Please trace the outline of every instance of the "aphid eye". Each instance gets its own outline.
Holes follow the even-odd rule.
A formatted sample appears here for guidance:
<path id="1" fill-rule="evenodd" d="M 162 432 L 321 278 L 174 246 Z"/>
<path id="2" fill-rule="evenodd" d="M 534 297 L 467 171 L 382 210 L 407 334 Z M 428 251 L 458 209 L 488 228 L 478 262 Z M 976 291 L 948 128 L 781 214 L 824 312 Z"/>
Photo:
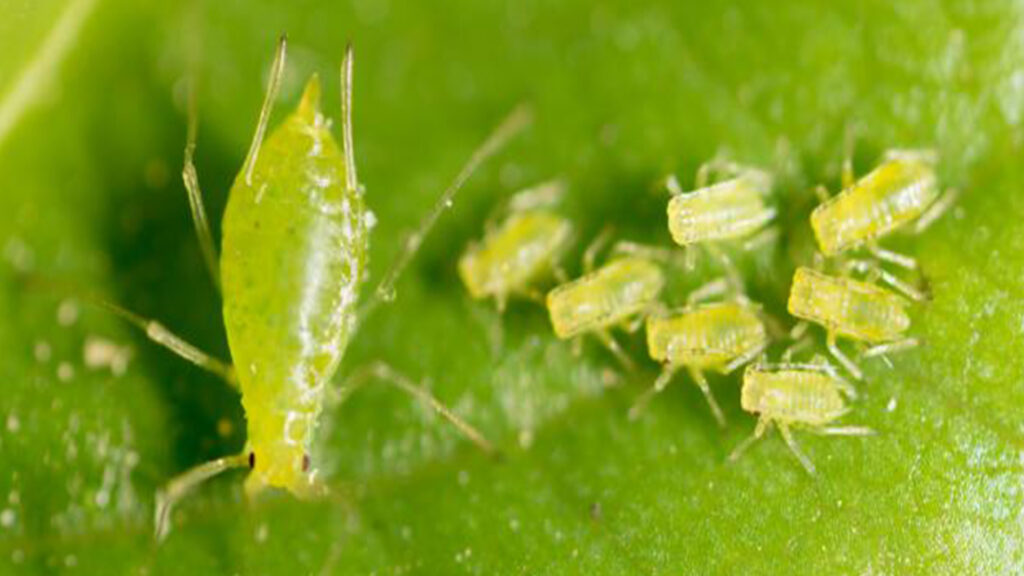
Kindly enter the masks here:
<path id="1" fill-rule="evenodd" d="M 303 472 L 307 472 L 309 470 L 310 466 L 310 458 L 308 454 L 304 454 L 303 456 L 302 463 L 302 470 Z"/>
<path id="2" fill-rule="evenodd" d="M 248 458 L 248 464 L 251 470 L 252 469 L 253 469 L 255 465 L 255 452 L 250 452 Z"/>

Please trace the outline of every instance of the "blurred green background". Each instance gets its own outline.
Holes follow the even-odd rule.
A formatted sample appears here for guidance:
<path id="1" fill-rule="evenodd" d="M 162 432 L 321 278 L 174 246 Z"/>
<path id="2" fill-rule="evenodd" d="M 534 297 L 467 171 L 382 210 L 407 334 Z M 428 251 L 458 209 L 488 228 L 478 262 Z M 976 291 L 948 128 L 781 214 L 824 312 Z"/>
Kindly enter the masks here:
<path id="1" fill-rule="evenodd" d="M 546 2 L 348 0 L 343 2 L 134 2 L 123 0 L 0 0 L 0 551 L 0 573 L 303 574 L 337 573 L 626 574 L 638 573 L 987 574 L 1024 571 L 1024 244 L 1021 149 L 1024 114 L 1024 9 L 1019 3 L 990 1 Z M 654 182 L 673 171 L 688 185 L 697 166 L 720 150 L 777 172 L 784 234 L 778 246 L 741 258 L 753 297 L 781 316 L 793 266 L 808 257 L 811 185 L 837 185 L 844 129 L 857 132 L 856 168 L 863 173 L 890 147 L 928 146 L 940 150 L 942 180 L 965 190 L 957 207 L 923 236 L 889 244 L 918 256 L 935 299 L 914 311 L 914 333 L 926 344 L 893 359 L 894 368 L 870 361 L 861 397 L 846 422 L 873 426 L 880 435 L 866 439 L 798 437 L 820 472 L 809 478 L 774 434 L 734 465 L 723 464 L 729 451 L 754 425 L 738 408 L 738 377 L 712 378 L 731 425 L 717 429 L 697 389 L 681 376 L 638 423 L 626 420 L 627 407 L 658 372 L 650 361 L 636 374 L 615 374 L 612 358 L 590 342 L 581 358 L 553 338 L 543 309 L 521 302 L 501 318 L 487 305 L 470 302 L 454 273 L 455 259 L 495 205 L 517 188 L 560 174 L 572 184 L 564 211 L 578 224 L 580 245 L 610 223 L 622 237 L 665 244 L 664 195 Z M 354 341 L 341 372 L 380 357 L 417 378 L 503 447 L 501 461 L 488 460 L 417 404 L 385 386 L 367 388 L 325 417 L 318 463 L 335 489 L 325 502 L 300 502 L 282 493 L 246 503 L 238 471 L 208 484 L 182 505 L 169 540 L 157 548 L 151 538 L 153 492 L 171 476 L 195 464 L 239 449 L 246 437 L 238 397 L 219 382 L 148 343 L 122 322 L 71 298 L 24 286 L 32 273 L 97 292 L 163 322 L 198 345 L 227 357 L 217 295 L 204 271 L 180 180 L 186 72 L 193 61 L 199 82 L 198 168 L 217 233 L 227 191 L 249 145 L 277 35 L 290 34 L 290 59 L 274 122 L 294 105 L 304 79 L 316 70 L 326 82 L 326 111 L 337 117 L 337 71 L 347 40 L 356 46 L 355 129 L 357 163 L 379 223 L 373 237 L 372 270 L 378 276 L 408 231 L 490 128 L 519 101 L 533 102 L 535 126 L 477 175 L 442 220 L 400 286 L 397 303 L 380 311 Z M 667 299 L 675 302 L 716 271 L 703 263 L 695 273 L 674 275 Z M 645 354 L 638 334 L 627 341 L 638 361 Z M 45 49 L 55 26 L 65 49 Z M 125 366 L 96 354 L 112 347 Z"/>

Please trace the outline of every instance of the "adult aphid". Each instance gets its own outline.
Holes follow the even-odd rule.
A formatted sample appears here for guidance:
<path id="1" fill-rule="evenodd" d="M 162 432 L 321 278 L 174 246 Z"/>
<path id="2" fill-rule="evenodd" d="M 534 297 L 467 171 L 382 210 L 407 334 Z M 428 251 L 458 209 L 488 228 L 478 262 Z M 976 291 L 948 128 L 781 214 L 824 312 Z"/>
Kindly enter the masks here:
<path id="1" fill-rule="evenodd" d="M 827 189 L 820 185 L 816 190 L 822 202 L 811 214 L 811 223 L 820 251 L 828 258 L 865 246 L 876 258 L 910 269 L 916 268 L 916 262 L 910 257 L 883 249 L 877 245 L 877 240 L 915 221 L 913 231 L 919 234 L 951 207 L 957 196 L 956 189 L 950 189 L 943 193 L 939 189 L 935 172 L 936 153 L 924 150 L 895 150 L 887 153 L 882 163 L 860 179 L 855 180 L 848 152 L 843 169 L 843 191 L 829 199 Z"/>
<path id="2" fill-rule="evenodd" d="M 855 397 L 853 390 L 823 358 L 809 364 L 790 363 L 773 365 L 760 363 L 748 366 L 744 374 L 741 396 L 741 405 L 744 410 L 760 416 L 753 435 L 738 445 L 728 458 L 733 462 L 769 429 L 772 424 L 776 425 L 786 444 L 809 474 L 815 474 L 815 469 L 809 458 L 800 450 L 792 434 L 791 428 L 805 429 L 813 433 L 825 435 L 863 436 L 875 433 L 870 428 L 855 426 L 836 427 L 829 425 L 849 412 L 844 396 Z"/>
<path id="3" fill-rule="evenodd" d="M 678 312 L 656 313 L 649 315 L 646 322 L 648 352 L 651 358 L 663 364 L 664 368 L 652 387 L 640 397 L 629 413 L 631 418 L 636 418 L 653 396 L 664 390 L 679 369 L 686 368 L 704 395 L 719 425 L 725 426 L 725 417 L 711 392 L 704 370 L 712 370 L 725 374 L 731 373 L 763 352 L 769 343 L 767 332 L 754 304 L 742 299 L 686 307 Z"/>
<path id="4" fill-rule="evenodd" d="M 358 309 L 358 291 L 367 274 L 367 256 L 372 217 L 364 203 L 364 193 L 356 178 L 351 127 L 352 50 L 348 49 L 341 69 L 343 138 L 339 147 L 319 109 L 320 88 L 316 75 L 309 80 L 297 109 L 263 140 L 285 64 L 286 42 L 281 38 L 252 146 L 231 190 L 223 222 L 222 256 L 218 260 L 207 224 L 193 161 L 196 114 L 190 109 L 190 127 L 183 174 L 199 239 L 210 270 L 222 287 L 225 328 L 236 369 L 205 354 L 156 323 L 116 308 L 112 308 L 144 330 L 151 339 L 240 388 L 248 426 L 247 446 L 241 453 L 202 464 L 171 480 L 157 495 L 156 532 L 159 539 L 167 533 L 172 509 L 181 498 L 203 481 L 228 469 L 247 466 L 251 471 L 244 486 L 250 496 L 270 487 L 282 488 L 302 498 L 322 491 L 308 451 L 332 380 L 359 322 L 378 301 L 392 297 L 395 282 L 433 224 L 477 165 L 495 152 L 530 120 L 526 110 L 517 110 L 485 141 L 408 240 L 365 309 Z M 387 366 L 377 362 L 359 375 L 387 381 L 428 403 L 484 450 L 490 450 L 489 442 L 427 392 Z M 350 380 L 350 388 L 363 378 Z"/>
<path id="5" fill-rule="evenodd" d="M 611 328 L 622 326 L 631 331 L 638 329 L 645 316 L 655 305 L 665 282 L 664 272 L 653 259 L 638 255 L 626 255 L 613 258 L 610 262 L 595 270 L 594 263 L 596 254 L 608 237 L 610 230 L 606 229 L 587 249 L 584 256 L 584 275 L 554 288 L 547 295 L 546 304 L 555 334 L 560 339 L 577 339 L 586 334 L 593 334 L 608 348 L 624 367 L 631 370 L 635 366 L 610 333 Z"/>
<path id="6" fill-rule="evenodd" d="M 534 285 L 547 277 L 554 276 L 564 281 L 564 275 L 557 262 L 571 241 L 573 227 L 570 221 L 551 209 L 560 200 L 564 192 L 564 185 L 560 180 L 544 183 L 516 194 L 504 207 L 507 217 L 497 226 L 489 219 L 484 237 L 470 245 L 459 259 L 458 266 L 459 275 L 470 294 L 475 299 L 494 298 L 499 311 L 503 311 L 509 298 L 517 296 L 543 302 L 545 297 Z"/>
<path id="7" fill-rule="evenodd" d="M 776 218 L 776 210 L 766 202 L 771 191 L 773 179 L 771 174 L 762 170 L 716 159 L 701 166 L 696 176 L 696 191 L 684 192 L 675 176 L 668 177 L 666 184 L 672 196 L 667 206 L 668 227 L 674 243 L 689 249 L 694 246 L 702 246 L 721 262 L 732 283 L 738 289 L 743 285 L 740 276 L 728 256 L 719 246 L 720 242 L 746 240 L 744 248 L 751 249 L 771 240 L 776 231 L 768 225 Z M 712 174 L 718 178 L 711 182 Z"/>

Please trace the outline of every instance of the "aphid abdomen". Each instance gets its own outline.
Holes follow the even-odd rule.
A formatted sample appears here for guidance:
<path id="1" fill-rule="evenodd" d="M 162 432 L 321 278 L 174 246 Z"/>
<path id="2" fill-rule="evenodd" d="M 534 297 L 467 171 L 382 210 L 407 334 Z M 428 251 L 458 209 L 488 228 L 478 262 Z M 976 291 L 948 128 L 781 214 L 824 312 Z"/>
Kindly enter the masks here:
<path id="1" fill-rule="evenodd" d="M 773 369 L 765 369 L 752 366 L 745 371 L 741 400 L 742 409 L 785 423 L 818 426 L 824 425 L 842 416 L 846 411 L 845 401 L 833 377 L 824 371 L 803 367 L 781 367 Z"/>
<path id="2" fill-rule="evenodd" d="M 886 342 L 899 338 L 911 325 L 902 300 L 896 295 L 873 284 L 846 278 L 833 277 L 802 266 L 795 273 L 787 308 L 793 316 L 820 324 L 837 334 L 872 343 Z"/>
<path id="3" fill-rule="evenodd" d="M 828 257 L 859 246 L 870 240 L 884 236 L 893 230 L 921 216 L 940 195 L 932 163 L 921 154 L 905 154 L 886 161 L 847 189 L 817 207 L 811 215 L 811 223 L 821 251 Z"/>
<path id="4" fill-rule="evenodd" d="M 675 365 L 699 368 L 718 368 L 754 349 L 762 347 L 767 342 L 767 336 L 763 325 L 755 313 L 746 307 L 735 303 L 718 303 L 664 317 L 652 317 L 647 320 L 648 351 L 653 359 Z"/>
<path id="5" fill-rule="evenodd" d="M 458 270 L 461 278 L 473 298 L 482 298 L 505 295 L 524 289 L 544 274 L 550 272 L 551 265 L 566 246 L 571 235 L 571 223 L 552 212 L 532 211 L 512 215 L 498 230 L 486 236 L 480 244 L 473 246 L 459 259 Z"/>
<path id="6" fill-rule="evenodd" d="M 628 257 L 618 259 L 589 274 L 551 290 L 547 297 L 547 306 L 555 334 L 563 340 L 583 333 L 619 324 L 628 318 L 649 308 L 656 300 L 664 284 L 664 276 L 657 264 L 642 258 Z"/>
<path id="7" fill-rule="evenodd" d="M 308 85 L 298 109 L 265 140 L 249 181 L 243 168 L 232 188 L 223 223 L 222 273 L 225 324 L 232 356 L 237 369 L 248 426 L 248 439 L 255 463 L 247 488 L 254 491 L 265 485 L 284 487 L 300 494 L 307 485 L 306 456 L 325 390 L 344 352 L 354 326 L 358 290 L 365 271 L 368 236 L 362 192 L 347 189 L 343 155 L 319 110 L 319 86 L 315 76 Z"/>
<path id="8" fill-rule="evenodd" d="M 743 175 L 696 191 L 674 195 L 669 202 L 667 210 L 669 230 L 675 243 L 684 246 L 704 241 L 743 238 L 758 230 L 774 218 L 775 211 L 765 203 L 765 197 L 770 187 L 770 176 L 759 173 L 755 175 Z"/>

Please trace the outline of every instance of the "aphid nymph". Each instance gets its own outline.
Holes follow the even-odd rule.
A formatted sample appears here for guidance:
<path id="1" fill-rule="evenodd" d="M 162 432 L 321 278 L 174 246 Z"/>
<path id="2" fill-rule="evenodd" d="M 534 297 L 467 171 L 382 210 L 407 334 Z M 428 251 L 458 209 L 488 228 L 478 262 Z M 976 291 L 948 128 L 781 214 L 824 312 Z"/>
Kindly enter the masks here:
<path id="1" fill-rule="evenodd" d="M 720 242 L 746 240 L 744 248 L 751 249 L 771 240 L 775 232 L 769 225 L 776 217 L 776 210 L 767 203 L 773 180 L 771 174 L 762 170 L 717 159 L 702 166 L 698 172 L 695 191 L 684 192 L 675 176 L 669 177 L 666 184 L 672 196 L 667 206 L 668 227 L 674 243 L 689 249 L 695 246 L 702 246 L 721 262 L 730 279 L 738 289 L 742 284 L 739 275 L 726 253 L 718 246 Z M 718 175 L 718 180 L 708 184 L 712 174 Z"/>
<path id="2" fill-rule="evenodd" d="M 815 469 L 809 458 L 800 450 L 792 434 L 792 428 L 801 428 L 816 434 L 829 435 L 862 436 L 874 434 L 870 428 L 855 426 L 837 427 L 829 425 L 849 412 L 844 395 L 853 398 L 853 388 L 839 376 L 832 367 L 821 359 L 809 364 L 782 364 L 772 365 L 760 363 L 748 366 L 744 374 L 741 396 L 741 407 L 746 411 L 760 416 L 753 435 L 738 445 L 729 458 L 733 462 L 774 424 L 778 429 L 788 447 L 808 472 L 813 475 Z"/>
<path id="3" fill-rule="evenodd" d="M 688 307 L 676 312 L 651 314 L 646 320 L 648 355 L 665 366 L 652 387 L 639 399 L 629 413 L 634 419 L 654 395 L 663 391 L 680 368 L 686 368 L 704 395 L 716 419 L 721 426 L 725 426 L 725 417 L 712 394 L 703 371 L 712 370 L 725 374 L 730 373 L 762 353 L 769 343 L 767 332 L 753 304 L 741 299 L 734 301 L 718 302 Z"/>
<path id="4" fill-rule="evenodd" d="M 572 226 L 569 220 L 552 210 L 552 206 L 558 202 L 564 192 L 564 183 L 557 181 L 542 184 L 519 193 L 511 199 L 506 209 L 509 215 L 498 225 L 489 224 L 484 237 L 468 247 L 457 263 L 459 275 L 473 299 L 494 298 L 499 311 L 503 311 L 510 296 L 517 296 L 543 302 L 545 296 L 536 289 L 536 283 L 552 276 L 564 276 L 558 266 L 558 260 L 570 243 L 572 235 Z"/>
<path id="5" fill-rule="evenodd" d="M 208 228 L 192 157 L 195 143 L 195 113 L 191 110 L 184 178 L 200 243 L 207 261 L 222 290 L 225 329 L 236 370 L 196 349 L 158 324 L 114 307 L 121 315 L 144 329 L 150 338 L 196 364 L 222 376 L 240 390 L 247 421 L 247 443 L 242 453 L 202 464 L 171 480 L 157 496 L 156 529 L 158 538 L 166 534 L 174 504 L 205 479 L 236 466 L 251 468 L 244 487 L 250 496 L 270 487 L 281 488 L 301 497 L 322 492 L 310 454 L 313 435 L 342 357 L 367 309 L 359 309 L 359 288 L 366 278 L 371 219 L 356 175 L 351 128 L 352 51 L 348 49 L 342 68 L 342 144 L 336 142 L 320 109 L 320 85 L 315 75 L 309 80 L 297 109 L 263 140 L 285 63 L 286 43 L 281 39 L 253 143 L 231 189 L 223 221 L 222 254 L 218 261 Z M 521 109 L 508 118 L 481 147 L 409 239 L 366 307 L 390 296 L 395 281 L 457 189 L 475 167 L 524 126 L 529 116 Z M 392 384 L 426 401 L 485 450 L 490 446 L 482 436 L 426 392 L 389 367 L 377 362 L 363 374 Z"/>
<path id="6" fill-rule="evenodd" d="M 874 284 L 849 278 L 832 276 L 806 267 L 799 267 L 795 273 L 788 303 L 788 312 L 798 318 L 821 325 L 827 330 L 827 345 L 831 354 L 858 380 L 862 377 L 860 369 L 839 349 L 836 340 L 840 336 L 873 345 L 864 355 L 870 357 L 913 347 L 917 341 L 904 335 L 910 326 L 910 319 L 906 309 L 907 302 L 897 295 Z"/>

